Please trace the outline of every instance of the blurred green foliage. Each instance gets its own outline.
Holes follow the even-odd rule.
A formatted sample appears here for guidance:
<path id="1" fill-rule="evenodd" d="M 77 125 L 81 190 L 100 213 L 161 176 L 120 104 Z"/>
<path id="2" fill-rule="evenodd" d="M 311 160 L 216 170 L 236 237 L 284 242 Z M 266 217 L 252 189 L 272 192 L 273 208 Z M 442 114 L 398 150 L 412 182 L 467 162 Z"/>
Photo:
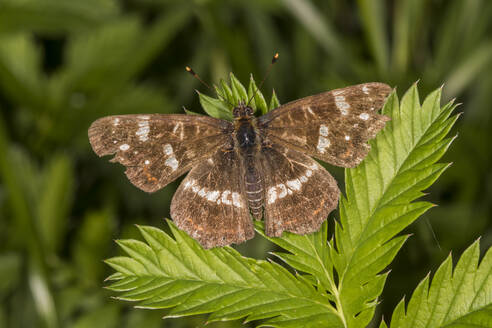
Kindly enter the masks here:
<path id="1" fill-rule="evenodd" d="M 200 111 L 199 101 L 193 89 L 205 89 L 183 71 L 188 64 L 207 81 L 217 82 L 232 70 L 245 85 L 251 72 L 257 77 L 263 75 L 273 53 L 280 52 L 280 60 L 262 89 L 270 91 L 273 86 L 281 103 L 329 89 L 367 81 L 383 81 L 405 91 L 413 81 L 420 79 L 421 94 L 425 94 L 444 83 L 444 101 L 457 97 L 464 115 L 457 125 L 459 136 L 445 159 L 455 163 L 431 190 L 428 199 L 441 206 L 425 214 L 440 244 L 439 248 L 425 219 L 407 231 L 415 233 L 393 264 L 380 309 L 387 318 L 402 294 L 408 294 L 429 269 L 435 269 L 452 248 L 459 253 L 477 237 L 482 236 L 481 246 L 486 250 L 492 243 L 492 116 L 489 108 L 492 98 L 492 2 L 485 0 L 310 1 L 306 0 L 199 0 L 191 1 L 169 0 L 84 0 L 1 0 L 0 8 L 0 327 L 197 327 L 203 318 L 162 321 L 158 312 L 134 311 L 112 299 L 102 288 L 104 278 L 110 271 L 101 260 L 118 253 L 112 239 L 133 237 L 137 232 L 133 224 L 142 223 L 162 227 L 176 183 L 150 196 L 133 187 L 123 175 L 123 169 L 99 159 L 91 152 L 87 138 L 87 128 L 94 119 L 111 114 L 180 112 L 183 105 L 192 111 Z M 250 256 L 265 257 L 271 245 L 256 239 L 237 248 Z M 209 325 L 213 327 L 239 327 L 240 322 Z M 330 168 L 341 182 L 342 170 Z"/>

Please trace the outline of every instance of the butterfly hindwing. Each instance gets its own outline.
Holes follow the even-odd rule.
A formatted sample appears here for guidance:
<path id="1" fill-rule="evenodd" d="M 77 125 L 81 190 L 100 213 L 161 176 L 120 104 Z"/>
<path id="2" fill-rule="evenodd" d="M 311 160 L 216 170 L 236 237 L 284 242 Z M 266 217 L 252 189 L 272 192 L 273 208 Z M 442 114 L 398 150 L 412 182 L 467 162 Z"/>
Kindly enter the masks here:
<path id="1" fill-rule="evenodd" d="M 339 193 L 336 181 L 325 169 L 314 160 L 299 152 L 277 144 L 272 144 L 261 149 L 260 156 L 261 167 L 264 174 L 265 205 L 265 229 L 268 236 L 280 236 L 284 230 L 300 234 L 304 234 L 317 231 L 330 212 L 337 206 Z"/>
<path id="2" fill-rule="evenodd" d="M 345 167 L 353 167 L 359 164 L 369 151 L 371 147 L 367 144 L 368 140 L 375 137 L 378 131 L 384 127 L 385 123 L 389 118 L 377 113 L 392 89 L 388 85 L 381 83 L 366 83 L 330 91 L 303 98 L 286 104 L 259 118 L 259 125 L 266 137 L 272 141 L 297 150 L 334 165 Z"/>
<path id="3" fill-rule="evenodd" d="M 254 231 L 244 190 L 244 178 L 241 172 L 240 160 L 236 152 L 232 149 L 219 149 L 214 156 L 202 162 L 192 169 L 180 185 L 172 200 L 171 207 L 171 217 L 179 228 L 185 231 L 199 242 L 205 248 L 228 245 L 232 243 L 240 243 L 253 237 Z"/>
<path id="4" fill-rule="evenodd" d="M 100 156 L 115 154 L 112 161 L 119 162 L 127 167 L 125 173 L 131 182 L 144 191 L 151 192 L 158 190 L 189 170 L 199 162 L 209 157 L 230 138 L 229 134 L 232 126 L 229 122 L 204 116 L 150 114 L 152 115 L 131 115 L 109 116 L 96 120 L 89 129 L 89 139 L 93 149 Z"/>

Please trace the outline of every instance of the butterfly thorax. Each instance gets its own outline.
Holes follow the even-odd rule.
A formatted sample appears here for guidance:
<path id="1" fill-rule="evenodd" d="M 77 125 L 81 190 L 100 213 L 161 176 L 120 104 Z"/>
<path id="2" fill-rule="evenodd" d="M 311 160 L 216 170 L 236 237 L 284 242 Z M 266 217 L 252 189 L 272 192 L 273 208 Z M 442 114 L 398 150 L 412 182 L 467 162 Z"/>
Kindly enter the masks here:
<path id="1" fill-rule="evenodd" d="M 257 219 L 262 218 L 263 198 L 263 192 L 261 176 L 257 167 L 257 160 L 261 145 L 261 137 L 256 125 L 256 119 L 253 115 L 251 108 L 240 104 L 233 112 L 235 117 L 234 128 L 234 135 L 236 151 L 241 159 L 244 176 L 244 187 L 248 200 L 248 204 L 252 214 Z"/>

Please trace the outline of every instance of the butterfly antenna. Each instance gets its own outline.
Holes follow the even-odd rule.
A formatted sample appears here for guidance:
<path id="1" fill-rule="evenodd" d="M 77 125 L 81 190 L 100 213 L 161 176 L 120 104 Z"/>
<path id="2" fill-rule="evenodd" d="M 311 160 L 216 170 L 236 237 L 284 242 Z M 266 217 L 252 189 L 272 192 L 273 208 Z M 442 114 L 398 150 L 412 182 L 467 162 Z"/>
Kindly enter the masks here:
<path id="1" fill-rule="evenodd" d="M 195 78 L 208 88 L 211 91 L 218 95 L 217 90 L 215 90 L 212 88 L 205 82 L 204 82 L 194 70 L 188 66 L 185 67 L 185 68 L 187 72 L 188 72 Z M 222 99 L 224 100 L 232 107 L 236 107 L 231 103 L 226 99 L 226 98 Z"/>
<path id="2" fill-rule="evenodd" d="M 194 70 L 188 66 L 185 67 L 185 68 L 187 72 L 188 72 L 195 78 L 208 88 L 210 90 L 213 92 L 215 92 L 215 90 L 210 87 L 207 83 L 202 80 L 196 72 L 194 72 Z"/>
<path id="3" fill-rule="evenodd" d="M 264 77 L 259 86 L 254 90 L 253 94 L 249 100 L 246 106 L 250 105 L 249 104 L 255 96 L 258 90 L 260 90 L 263 84 L 268 77 L 272 68 L 272 67 L 277 61 L 279 57 L 279 53 L 275 53 Z"/>

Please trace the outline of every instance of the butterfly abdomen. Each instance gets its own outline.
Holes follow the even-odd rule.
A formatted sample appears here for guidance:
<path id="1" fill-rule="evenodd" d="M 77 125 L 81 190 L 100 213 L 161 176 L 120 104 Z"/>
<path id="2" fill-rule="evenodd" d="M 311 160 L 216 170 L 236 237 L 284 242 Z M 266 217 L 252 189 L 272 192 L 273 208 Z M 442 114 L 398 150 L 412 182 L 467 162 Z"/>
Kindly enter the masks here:
<path id="1" fill-rule="evenodd" d="M 261 219 L 263 212 L 263 200 L 264 200 L 261 180 L 261 176 L 256 166 L 257 153 L 259 149 L 260 142 L 260 138 L 256 129 L 254 119 L 253 117 L 237 119 L 235 129 L 236 146 L 242 160 L 244 171 L 244 187 L 251 213 L 255 219 Z"/>
<path id="2" fill-rule="evenodd" d="M 245 191 L 247 196 L 248 202 L 249 207 L 254 218 L 258 220 L 262 218 L 263 198 L 263 190 L 261 181 L 261 177 L 255 165 L 255 159 L 251 156 L 247 156 L 245 160 Z"/>

